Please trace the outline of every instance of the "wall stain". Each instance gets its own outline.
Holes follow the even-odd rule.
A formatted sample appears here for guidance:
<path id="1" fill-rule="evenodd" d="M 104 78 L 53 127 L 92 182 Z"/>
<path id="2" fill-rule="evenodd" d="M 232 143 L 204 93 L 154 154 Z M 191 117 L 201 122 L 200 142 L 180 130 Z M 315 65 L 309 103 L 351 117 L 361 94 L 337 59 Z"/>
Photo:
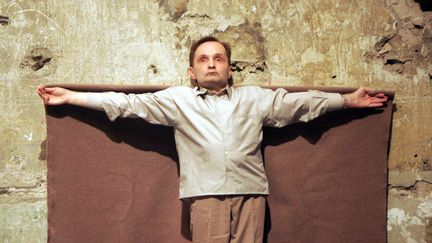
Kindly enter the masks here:
<path id="1" fill-rule="evenodd" d="M 35 48 L 30 51 L 30 54 L 26 55 L 20 65 L 21 68 L 27 67 L 31 67 L 32 71 L 37 71 L 42 68 L 43 68 L 45 64 L 51 61 L 52 57 L 52 53 L 46 48 L 41 47 L 39 48 Z"/>
<path id="2" fill-rule="evenodd" d="M 43 161 L 47 159 L 46 146 L 46 139 L 42 141 L 40 145 L 39 160 Z"/>
<path id="3" fill-rule="evenodd" d="M 6 188 L 0 188 L 0 195 L 5 194 L 9 193 L 8 192 L 8 189 Z"/>
<path id="4" fill-rule="evenodd" d="M 0 15 L 0 25 L 8 25 L 9 23 L 9 17 Z"/>
<path id="5" fill-rule="evenodd" d="M 146 69 L 152 72 L 154 74 L 160 73 L 159 72 L 159 71 L 156 65 L 152 64 Z"/>
<path id="6" fill-rule="evenodd" d="M 171 17 L 174 22 L 177 22 L 187 10 L 187 8 L 188 0 L 158 0 L 159 5 L 163 8 L 166 13 Z"/>

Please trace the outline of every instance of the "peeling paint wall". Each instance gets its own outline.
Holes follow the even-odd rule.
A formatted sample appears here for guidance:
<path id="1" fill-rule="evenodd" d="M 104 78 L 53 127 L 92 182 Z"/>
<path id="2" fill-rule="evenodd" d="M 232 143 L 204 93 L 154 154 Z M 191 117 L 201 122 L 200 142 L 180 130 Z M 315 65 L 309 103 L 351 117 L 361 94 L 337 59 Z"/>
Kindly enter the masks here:
<path id="1" fill-rule="evenodd" d="M 56 1 L 0 0 L 0 124 L 0 239 L 4 242 L 46 242 L 46 190 L 45 131 L 44 107 L 34 91 L 38 83 L 130 84 L 189 84 L 186 70 L 188 65 L 188 49 L 193 40 L 206 35 L 214 35 L 232 44 L 233 56 L 234 82 L 238 84 L 254 84 L 324 86 L 367 86 L 375 88 L 396 90 L 397 94 L 393 123 L 389 161 L 388 242 L 432 242 L 432 86 L 432 3 L 427 0 L 343 0 L 271 1 L 246 0 L 228 1 L 193 0 L 106 1 L 96 0 Z"/>

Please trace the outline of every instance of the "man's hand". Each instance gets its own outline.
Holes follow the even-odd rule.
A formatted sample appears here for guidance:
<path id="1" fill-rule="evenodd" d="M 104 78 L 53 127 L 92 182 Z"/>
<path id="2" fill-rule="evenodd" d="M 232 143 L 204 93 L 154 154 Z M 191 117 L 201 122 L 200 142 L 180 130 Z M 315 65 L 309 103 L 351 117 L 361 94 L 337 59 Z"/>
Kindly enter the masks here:
<path id="1" fill-rule="evenodd" d="M 81 106 L 85 106 L 87 102 L 87 98 L 85 94 L 80 92 L 77 92 L 62 88 L 58 87 L 46 87 L 43 85 L 39 85 L 37 88 L 37 92 L 38 94 L 42 99 L 45 105 L 59 105 L 68 104 Z"/>
<path id="2" fill-rule="evenodd" d="M 382 107 L 387 101 L 388 97 L 383 93 L 377 93 L 372 89 L 362 87 L 351 93 L 343 95 L 344 101 L 344 107 L 347 108 L 359 108 L 378 107 Z"/>

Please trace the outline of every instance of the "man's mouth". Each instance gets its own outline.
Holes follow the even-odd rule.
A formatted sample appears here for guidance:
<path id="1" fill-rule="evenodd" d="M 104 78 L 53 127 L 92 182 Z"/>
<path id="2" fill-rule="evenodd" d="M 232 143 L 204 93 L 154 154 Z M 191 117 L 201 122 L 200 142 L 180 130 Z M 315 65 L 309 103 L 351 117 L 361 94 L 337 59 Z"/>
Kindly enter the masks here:
<path id="1" fill-rule="evenodd" d="M 219 74 L 216 72 L 209 72 L 205 75 L 208 76 L 215 76 Z"/>

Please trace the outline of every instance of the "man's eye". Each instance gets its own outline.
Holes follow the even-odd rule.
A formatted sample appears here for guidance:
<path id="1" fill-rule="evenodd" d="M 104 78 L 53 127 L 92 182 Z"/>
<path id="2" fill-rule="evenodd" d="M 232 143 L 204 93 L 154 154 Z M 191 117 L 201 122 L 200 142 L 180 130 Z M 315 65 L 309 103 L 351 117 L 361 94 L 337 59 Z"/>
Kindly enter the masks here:
<path id="1" fill-rule="evenodd" d="M 203 57 L 204 58 L 200 58 L 200 62 L 205 62 L 207 59 Z"/>

